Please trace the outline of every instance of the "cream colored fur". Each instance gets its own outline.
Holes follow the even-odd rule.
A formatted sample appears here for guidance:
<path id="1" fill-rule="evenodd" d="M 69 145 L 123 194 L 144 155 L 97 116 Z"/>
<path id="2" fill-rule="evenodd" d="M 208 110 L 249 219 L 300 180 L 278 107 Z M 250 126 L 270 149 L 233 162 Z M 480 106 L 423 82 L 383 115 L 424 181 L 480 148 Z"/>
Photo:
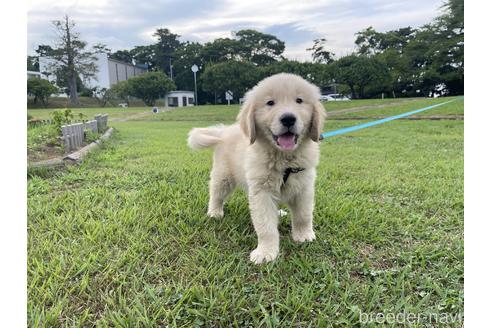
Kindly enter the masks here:
<path id="1" fill-rule="evenodd" d="M 313 241 L 315 237 L 312 224 L 314 203 L 314 186 L 319 155 L 318 139 L 322 129 L 325 116 L 325 109 L 319 102 L 319 89 L 297 75 L 281 73 L 264 79 L 245 95 L 246 100 L 241 109 L 237 119 L 238 123 L 230 126 L 219 126 L 191 129 L 188 140 L 189 146 L 194 149 L 209 147 L 215 148 L 209 188 L 210 196 L 207 214 L 211 217 L 220 218 L 224 215 L 223 208 L 226 197 L 238 186 L 247 191 L 251 216 L 258 239 L 258 247 L 250 253 L 250 260 L 257 264 L 274 260 L 279 255 L 278 202 L 286 203 L 292 211 L 292 239 L 298 242 Z M 297 144 L 293 150 L 284 150 L 277 144 L 272 135 L 283 134 L 286 128 L 280 121 L 280 117 L 287 113 L 296 116 L 296 124 L 290 129 L 298 135 Z M 283 176 L 285 169 L 290 168 L 306 168 L 302 172 L 290 174 L 287 183 L 283 186 Z M 268 101 L 273 101 L 274 105 L 268 105 Z M 298 98 L 303 100 L 298 104 Z"/>

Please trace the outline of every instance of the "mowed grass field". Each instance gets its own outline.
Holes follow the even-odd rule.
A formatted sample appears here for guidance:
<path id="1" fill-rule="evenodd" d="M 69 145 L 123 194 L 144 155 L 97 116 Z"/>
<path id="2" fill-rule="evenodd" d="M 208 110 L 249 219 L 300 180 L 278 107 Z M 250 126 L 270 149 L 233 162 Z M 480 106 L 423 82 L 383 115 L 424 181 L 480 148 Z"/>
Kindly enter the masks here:
<path id="1" fill-rule="evenodd" d="M 280 219 L 281 254 L 275 262 L 258 266 L 249 262 L 248 253 L 256 247 L 256 236 L 250 220 L 246 194 L 237 190 L 227 202 L 225 218 L 219 220 L 206 218 L 208 183 L 212 151 L 193 152 L 186 147 L 186 136 L 191 127 L 232 122 L 239 107 L 209 106 L 174 111 L 110 123 L 117 129 L 113 137 L 78 166 L 45 175 L 30 175 L 28 181 L 28 326 L 170 327 L 297 327 L 366 326 L 359 321 L 361 314 L 399 313 L 460 315 L 463 311 L 463 120 L 400 120 L 326 140 L 321 143 L 321 160 L 318 171 L 314 225 L 317 238 L 313 243 L 297 244 L 290 237 L 290 215 Z M 412 101 L 399 101 L 377 110 L 392 115 L 445 100 L 420 99 Z M 463 99 L 438 108 L 440 115 L 463 114 Z M 325 131 L 358 124 L 360 120 L 327 120 Z M 461 327 L 461 322 L 448 322 L 439 326 Z M 367 106 L 367 102 L 352 101 L 350 107 Z M 425 320 L 416 326 L 439 325 Z M 368 109 L 356 115 L 375 115 Z"/>

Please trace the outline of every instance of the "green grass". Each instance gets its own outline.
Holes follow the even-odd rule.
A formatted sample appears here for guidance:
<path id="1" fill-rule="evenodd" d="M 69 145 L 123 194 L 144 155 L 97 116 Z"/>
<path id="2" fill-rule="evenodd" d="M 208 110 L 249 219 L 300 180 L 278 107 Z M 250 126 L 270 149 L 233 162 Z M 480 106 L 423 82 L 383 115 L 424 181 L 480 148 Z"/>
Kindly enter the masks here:
<path id="1" fill-rule="evenodd" d="M 48 103 L 46 107 L 52 109 L 63 108 L 75 108 L 79 107 L 84 108 L 97 108 L 101 107 L 101 103 L 97 98 L 82 96 L 78 96 L 79 104 L 77 107 L 70 105 L 69 99 L 65 97 L 50 97 Z M 34 98 L 27 96 L 27 107 L 30 109 L 44 109 L 45 106 L 41 103 L 34 104 Z M 135 107 L 145 107 L 143 101 L 135 99 L 130 100 L 130 106 Z M 112 107 L 116 106 L 120 103 L 124 103 L 126 100 L 121 99 L 119 100 L 113 100 L 107 103 L 106 107 Z M 160 98 L 157 102 L 158 106 L 164 106 L 164 100 Z"/>
<path id="2" fill-rule="evenodd" d="M 27 132 L 27 143 L 28 157 L 30 161 L 37 161 L 46 159 L 50 157 L 62 156 L 64 150 L 59 138 L 59 134 L 54 125 L 40 125 L 42 126 L 28 127 Z"/>
<path id="3" fill-rule="evenodd" d="M 100 114 L 108 114 L 110 119 L 121 118 L 126 118 L 134 115 L 143 113 L 147 112 L 151 112 L 151 107 L 132 107 L 128 108 L 112 107 L 106 107 L 104 108 L 70 108 L 74 116 L 74 120 L 78 118 L 79 112 L 86 116 L 87 119 L 93 119 L 95 115 Z M 51 119 L 51 112 L 58 110 L 65 110 L 63 109 L 28 109 L 28 114 L 32 116 L 34 120 L 35 119 Z"/>
<path id="4" fill-rule="evenodd" d="M 438 98 L 434 99 L 418 98 L 406 101 L 401 101 L 390 106 L 384 107 L 378 107 L 368 108 L 361 112 L 354 112 L 335 115 L 333 118 L 357 118 L 385 116 L 395 115 L 411 111 L 432 105 L 442 103 L 451 100 L 450 103 L 424 111 L 414 115 L 415 116 L 434 116 L 457 115 L 464 115 L 463 97 L 449 97 L 447 98 Z M 384 103 L 374 105 L 384 105 Z M 354 106 L 355 108 L 359 106 Z"/>
<path id="5" fill-rule="evenodd" d="M 463 308 L 463 121 L 396 121 L 334 138 L 322 143 L 316 188 L 315 228 L 317 240 L 308 244 L 296 244 L 291 239 L 289 217 L 281 219 L 281 255 L 274 263 L 258 266 L 249 263 L 248 254 L 256 245 L 256 236 L 250 220 L 246 195 L 237 190 L 228 201 L 224 220 L 206 218 L 208 176 L 211 168 L 211 151 L 193 152 L 186 147 L 186 135 L 190 128 L 233 119 L 237 108 L 208 107 L 182 110 L 152 116 L 156 121 L 115 122 L 116 132 L 103 148 L 91 153 L 84 163 L 48 177 L 32 176 L 28 181 L 28 326 L 92 326 L 139 327 L 146 326 L 295 327 L 357 326 L 360 313 L 460 313 Z M 328 121 L 324 129 L 331 130 L 361 121 Z M 188 120 L 184 120 L 184 111 L 193 111 Z"/>

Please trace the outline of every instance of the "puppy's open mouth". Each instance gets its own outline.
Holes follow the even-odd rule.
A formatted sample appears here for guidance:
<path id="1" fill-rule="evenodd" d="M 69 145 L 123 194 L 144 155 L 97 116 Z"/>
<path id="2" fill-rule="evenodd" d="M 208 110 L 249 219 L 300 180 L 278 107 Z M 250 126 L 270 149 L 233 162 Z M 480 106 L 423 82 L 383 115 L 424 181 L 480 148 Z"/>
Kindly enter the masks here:
<path id="1" fill-rule="evenodd" d="M 286 132 L 286 133 L 279 135 L 274 135 L 273 133 L 273 138 L 278 146 L 283 150 L 291 150 L 295 147 L 296 143 L 297 145 L 298 135 L 290 132 Z"/>

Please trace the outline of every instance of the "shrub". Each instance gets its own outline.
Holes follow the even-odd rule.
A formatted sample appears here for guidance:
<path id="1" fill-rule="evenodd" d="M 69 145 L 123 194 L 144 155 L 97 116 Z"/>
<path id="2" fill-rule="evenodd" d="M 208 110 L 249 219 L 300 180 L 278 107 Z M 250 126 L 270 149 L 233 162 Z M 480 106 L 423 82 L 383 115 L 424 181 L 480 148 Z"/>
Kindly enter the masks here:
<path id="1" fill-rule="evenodd" d="M 176 89 L 176 87 L 174 83 L 168 76 L 161 72 L 150 72 L 127 79 L 127 90 L 124 90 L 131 96 L 141 99 L 148 106 L 154 106 L 157 99 L 164 97 L 166 93 Z"/>
<path id="2" fill-rule="evenodd" d="M 70 124 L 73 117 L 72 111 L 69 109 L 67 109 L 63 111 L 55 111 L 51 113 L 53 124 L 55 128 L 60 134 L 62 125 Z"/>
<path id="3" fill-rule="evenodd" d="M 86 142 L 89 143 L 96 141 L 99 137 L 99 134 L 89 129 L 85 129 L 84 131 L 85 137 Z"/>
<path id="4" fill-rule="evenodd" d="M 47 80 L 38 78 L 29 78 L 27 81 L 27 94 L 34 97 L 34 103 L 41 102 L 45 108 L 47 106 L 49 97 L 53 94 L 58 92 L 58 88 L 51 83 Z"/>
<path id="5" fill-rule="evenodd" d="M 94 96 L 94 89 L 86 88 L 84 88 L 80 91 L 79 96 L 82 97 L 89 97 L 89 98 Z"/>
<path id="6" fill-rule="evenodd" d="M 85 122 L 87 120 L 87 116 L 82 113 L 78 113 L 78 119 L 81 121 Z"/>
<path id="7" fill-rule="evenodd" d="M 129 99 L 130 94 L 127 81 L 121 81 L 109 88 L 103 88 L 97 87 L 93 89 L 93 98 L 95 98 L 101 107 L 105 107 L 108 103 L 113 106 L 116 105 L 115 101 L 120 99 L 124 99 L 127 104 L 129 104 Z"/>
<path id="8" fill-rule="evenodd" d="M 105 94 L 105 95 L 108 99 L 124 99 L 129 106 L 129 98 L 131 94 L 131 90 L 128 81 L 120 81 L 111 87 Z"/>
<path id="9" fill-rule="evenodd" d="M 37 127 L 32 128 L 27 130 L 27 146 L 28 150 L 34 150 L 40 148 L 44 146 L 49 146 L 58 145 L 59 141 L 59 133 L 53 125 L 42 125 Z"/>

